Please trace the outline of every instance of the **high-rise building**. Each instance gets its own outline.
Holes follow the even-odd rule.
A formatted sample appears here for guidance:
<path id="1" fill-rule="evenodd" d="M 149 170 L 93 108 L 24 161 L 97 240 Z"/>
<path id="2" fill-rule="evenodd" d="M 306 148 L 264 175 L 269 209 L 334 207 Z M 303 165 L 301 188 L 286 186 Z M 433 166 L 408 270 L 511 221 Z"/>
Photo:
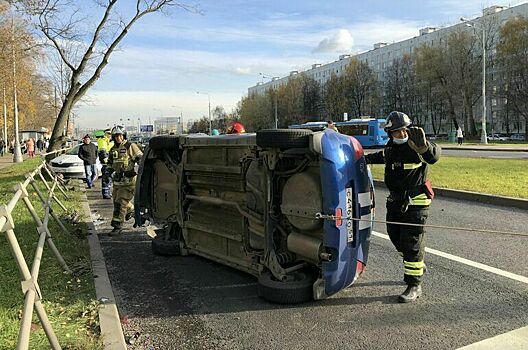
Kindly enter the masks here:
<path id="1" fill-rule="evenodd" d="M 368 51 L 354 55 L 340 55 L 336 61 L 325 64 L 314 63 L 310 69 L 300 72 L 296 70 L 290 72 L 288 76 L 272 78 L 270 82 L 260 83 L 247 89 L 249 95 L 265 93 L 268 89 L 276 89 L 282 85 L 286 85 L 290 78 L 302 73 L 314 79 L 322 86 L 328 81 L 333 74 L 338 76 L 342 75 L 352 58 L 367 63 L 377 76 L 380 82 L 384 81 L 387 68 L 391 66 L 394 60 L 413 53 L 415 49 L 423 45 L 438 46 L 445 44 L 450 34 L 457 31 L 470 31 L 474 34 L 473 30 L 477 27 L 494 23 L 498 27 L 512 17 L 521 15 L 528 18 L 528 2 L 514 7 L 498 6 L 491 6 L 484 9 L 481 16 L 466 22 L 461 22 L 451 26 L 441 28 L 433 27 L 420 28 L 418 35 L 412 38 L 393 43 L 378 42 L 373 44 L 373 48 Z M 487 71 L 487 107 L 487 119 L 495 133 L 505 131 L 505 125 L 499 121 L 502 112 L 507 101 L 503 98 L 498 98 L 493 94 L 497 89 L 497 84 L 501 84 L 496 78 L 497 72 L 490 66 Z M 481 103 L 477 103 L 474 110 L 474 115 L 481 115 Z M 518 127 L 524 131 L 524 121 L 520 121 Z M 495 50 L 492 46 L 488 56 L 495 54 Z M 473 28 L 469 28 L 467 24 L 472 24 Z"/>

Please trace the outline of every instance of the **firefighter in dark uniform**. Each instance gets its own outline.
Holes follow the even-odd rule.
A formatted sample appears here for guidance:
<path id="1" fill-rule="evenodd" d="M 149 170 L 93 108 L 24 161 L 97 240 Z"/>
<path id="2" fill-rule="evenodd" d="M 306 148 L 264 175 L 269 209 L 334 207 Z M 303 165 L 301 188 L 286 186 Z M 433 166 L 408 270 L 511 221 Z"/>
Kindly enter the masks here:
<path id="1" fill-rule="evenodd" d="M 435 144 L 426 140 L 424 130 L 419 127 L 410 127 L 412 121 L 405 113 L 394 111 L 387 117 L 385 129 L 389 134 L 390 139 L 383 151 L 366 155 L 366 163 L 377 164 L 385 164 L 384 180 L 389 192 L 386 205 L 387 209 L 386 221 L 425 225 L 427 219 L 430 205 L 434 194 L 430 182 L 427 178 L 428 164 L 435 164 L 440 157 L 441 149 Z M 387 231 L 391 241 L 397 250 L 403 256 L 404 274 L 404 280 L 407 285 L 406 290 L 399 296 L 398 301 L 404 303 L 412 302 L 422 295 L 421 284 L 425 266 L 424 259 L 424 238 L 425 230 L 423 226 L 408 226 L 396 224 L 387 224 Z"/>
<path id="2" fill-rule="evenodd" d="M 112 233 L 116 234 L 122 232 L 122 228 L 124 221 L 132 218 L 133 208 L 131 201 L 134 195 L 136 176 L 135 166 L 142 157 L 142 153 L 139 147 L 134 143 L 129 142 L 126 138 L 126 133 L 123 127 L 119 126 L 115 126 L 112 130 L 112 137 L 114 144 L 109 153 L 108 165 L 111 169 L 113 183 L 112 194 L 114 207 L 111 225 L 113 228 Z"/>

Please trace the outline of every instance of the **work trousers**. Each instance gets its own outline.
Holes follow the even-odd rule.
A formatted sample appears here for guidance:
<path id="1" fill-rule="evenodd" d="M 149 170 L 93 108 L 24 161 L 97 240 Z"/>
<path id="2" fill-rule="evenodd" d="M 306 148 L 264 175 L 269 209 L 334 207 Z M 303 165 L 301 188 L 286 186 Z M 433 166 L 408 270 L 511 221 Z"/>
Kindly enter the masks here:
<path id="1" fill-rule="evenodd" d="M 387 232 L 391 241 L 397 250 L 403 255 L 404 271 L 404 281 L 409 285 L 417 285 L 421 284 L 423 274 L 425 265 L 424 260 L 424 253 L 425 243 L 424 238 L 425 232 L 425 228 L 421 226 L 409 226 L 393 224 L 387 224 Z M 429 210 L 429 206 L 409 206 L 405 212 L 402 212 L 402 208 L 403 202 L 399 201 L 392 202 L 387 201 L 387 211 L 386 220 L 389 221 L 424 225 L 427 220 Z"/>
<path id="2" fill-rule="evenodd" d="M 132 212 L 134 208 L 131 202 L 134 195 L 134 184 L 129 184 L 122 186 L 114 184 L 112 191 L 113 200 L 114 208 L 113 213 L 113 217 L 111 222 L 111 226 L 115 227 L 120 228 L 125 221 L 126 214 Z"/>
<path id="3" fill-rule="evenodd" d="M 110 197 L 111 195 L 112 180 L 111 176 L 109 172 L 109 166 L 105 164 L 105 165 L 102 166 L 102 193 L 103 197 Z"/>

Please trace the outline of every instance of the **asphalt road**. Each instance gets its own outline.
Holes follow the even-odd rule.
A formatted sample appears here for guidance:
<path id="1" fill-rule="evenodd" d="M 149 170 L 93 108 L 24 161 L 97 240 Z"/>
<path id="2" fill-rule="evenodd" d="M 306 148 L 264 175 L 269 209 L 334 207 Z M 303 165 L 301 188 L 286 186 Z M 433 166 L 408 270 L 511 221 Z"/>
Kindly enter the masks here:
<path id="1" fill-rule="evenodd" d="M 426 257 L 428 269 L 424 285 L 424 297 L 414 304 L 397 304 L 397 295 L 403 291 L 401 259 L 388 240 L 372 236 L 368 269 L 355 285 L 326 300 L 298 305 L 284 306 L 268 303 L 257 296 L 256 279 L 249 275 L 199 257 L 158 257 L 151 253 L 149 239 L 143 229 L 132 230 L 120 237 L 101 237 L 101 243 L 127 338 L 136 334 L 138 339 L 129 349 L 334 349 L 452 349 L 528 325 L 528 285 L 444 258 L 430 254 Z M 429 229 L 426 246 L 528 277 L 528 237 L 465 232 L 456 230 Z M 497 207 L 449 199 L 437 198 L 432 206 L 429 224 L 528 232 L 528 216 L 526 211 Z M 91 207 L 109 220 L 111 213 L 111 201 L 104 201 L 93 191 L 88 193 Z M 377 190 L 377 219 L 384 219 L 384 190 Z M 375 231 L 385 233 L 384 224 L 375 224 Z M 102 233 L 108 229 L 106 223 L 98 226 Z"/>
<path id="2" fill-rule="evenodd" d="M 455 149 L 454 149 L 442 149 L 442 155 L 446 156 L 480 158 L 506 159 L 519 159 L 528 160 L 528 152 L 504 151 L 482 150 Z M 378 149 L 365 149 L 366 154 L 378 151 Z"/>

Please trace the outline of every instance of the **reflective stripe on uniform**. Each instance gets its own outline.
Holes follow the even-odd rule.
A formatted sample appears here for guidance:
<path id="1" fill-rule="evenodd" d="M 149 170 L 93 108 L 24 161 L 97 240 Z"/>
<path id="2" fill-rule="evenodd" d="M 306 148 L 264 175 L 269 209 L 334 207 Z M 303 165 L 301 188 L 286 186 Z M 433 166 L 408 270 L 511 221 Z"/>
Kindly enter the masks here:
<path id="1" fill-rule="evenodd" d="M 423 260 L 422 261 L 414 262 L 409 262 L 404 260 L 404 274 L 412 276 L 422 276 L 424 272 L 424 268 L 425 264 Z"/>
<path id="2" fill-rule="evenodd" d="M 422 163 L 404 163 L 403 166 L 404 170 L 409 170 L 416 169 L 422 166 Z"/>
<path id="3" fill-rule="evenodd" d="M 423 206 L 427 206 L 431 204 L 432 202 L 432 201 L 430 198 L 429 199 L 425 193 L 422 193 L 412 198 L 410 202 L 409 203 L 410 205 Z"/>

